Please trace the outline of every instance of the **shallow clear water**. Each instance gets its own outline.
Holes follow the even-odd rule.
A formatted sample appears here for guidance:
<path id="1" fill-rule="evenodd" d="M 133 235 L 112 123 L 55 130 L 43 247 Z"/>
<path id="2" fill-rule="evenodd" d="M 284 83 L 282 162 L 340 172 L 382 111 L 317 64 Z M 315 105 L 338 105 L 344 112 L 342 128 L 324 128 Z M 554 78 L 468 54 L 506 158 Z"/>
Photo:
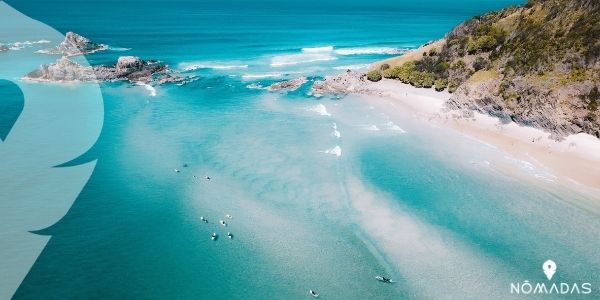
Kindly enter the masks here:
<path id="1" fill-rule="evenodd" d="M 16 294 L 16 298 L 306 298 L 308 289 L 315 289 L 325 298 L 340 299 L 457 298 L 508 298 L 510 282 L 545 279 L 539 264 L 550 257 L 560 265 L 559 280 L 599 282 L 600 261 L 594 251 L 599 248 L 600 218 L 594 197 L 565 189 L 550 181 L 537 179 L 537 170 L 528 170 L 495 149 L 442 128 L 432 128 L 409 116 L 399 121 L 355 98 L 334 99 L 309 97 L 308 86 L 289 94 L 269 93 L 261 88 L 274 81 L 304 75 L 313 80 L 349 67 L 358 67 L 437 38 L 464 19 L 518 1 L 461 1 L 451 4 L 436 0 L 425 6 L 375 1 L 368 6 L 355 2 L 306 2 L 302 7 L 274 2 L 258 4 L 244 1 L 211 4 L 190 1 L 162 2 L 88 2 L 75 4 L 71 1 L 10 3 L 13 7 L 62 31 L 73 30 L 114 49 L 86 57 L 90 63 L 111 63 L 118 55 L 138 55 L 146 59 L 158 59 L 201 79 L 185 85 L 156 87 L 156 97 L 140 86 L 117 83 L 102 84 L 105 108 L 104 128 L 96 146 L 72 164 L 98 159 L 95 172 L 67 215 L 58 223 L 38 233 L 53 236 Z M 387 273 L 399 282 L 393 285 L 381 285 L 373 277 Z M 233 216 L 226 229 L 216 222 L 227 213 Z M 501 164 L 510 165 L 519 177 L 493 167 Z M 214 231 L 221 235 L 217 242 L 209 239 Z M 227 230 L 235 235 L 231 241 L 225 237 Z M 78 4 L 79 10 L 66 8 Z"/>

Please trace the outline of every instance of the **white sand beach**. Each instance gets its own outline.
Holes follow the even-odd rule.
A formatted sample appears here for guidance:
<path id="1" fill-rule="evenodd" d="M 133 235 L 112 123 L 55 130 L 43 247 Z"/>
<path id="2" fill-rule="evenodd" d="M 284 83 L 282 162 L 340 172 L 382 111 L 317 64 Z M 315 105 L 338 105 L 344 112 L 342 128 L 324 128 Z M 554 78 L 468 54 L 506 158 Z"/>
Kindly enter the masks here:
<path id="1" fill-rule="evenodd" d="M 475 112 L 472 117 L 462 117 L 459 111 L 445 109 L 444 104 L 451 94 L 445 92 L 437 92 L 432 89 L 420 89 L 397 81 L 385 79 L 375 85 L 385 96 L 364 95 L 363 98 L 371 105 L 384 110 L 394 117 L 394 113 L 402 110 L 411 112 L 419 118 L 450 128 L 489 144 L 520 160 L 528 162 L 539 168 L 547 170 L 560 181 L 569 185 L 584 186 L 600 190 L 600 140 L 588 134 L 582 134 L 572 135 L 561 141 L 556 141 L 550 138 L 550 134 L 538 129 L 518 125 L 514 123 L 502 124 L 498 118 Z M 395 117 L 402 118 L 399 112 Z"/>

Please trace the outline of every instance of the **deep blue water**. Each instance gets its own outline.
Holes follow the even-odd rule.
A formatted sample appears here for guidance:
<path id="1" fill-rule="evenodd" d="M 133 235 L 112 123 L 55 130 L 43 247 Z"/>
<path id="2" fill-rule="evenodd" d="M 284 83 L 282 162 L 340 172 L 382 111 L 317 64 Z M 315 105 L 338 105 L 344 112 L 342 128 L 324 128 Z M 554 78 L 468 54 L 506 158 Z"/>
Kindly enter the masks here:
<path id="1" fill-rule="evenodd" d="M 53 236 L 17 291 L 15 298 L 77 299 L 82 298 L 271 299 L 306 298 L 308 289 L 314 289 L 327 299 L 470 298 L 510 298 L 509 282 L 545 280 L 539 264 L 550 257 L 561 265 L 558 279 L 599 282 L 600 263 L 594 249 L 600 246 L 598 208 L 584 205 L 590 198 L 546 182 L 524 181 L 494 169 L 476 167 L 472 162 L 504 159 L 502 154 L 455 134 L 423 128 L 409 118 L 397 123 L 406 133 L 367 130 L 374 125 L 384 128 L 390 119 L 385 112 L 374 112 L 365 103 L 351 97 L 340 100 L 311 98 L 306 87 L 288 94 L 270 93 L 261 88 L 274 81 L 306 75 L 311 80 L 349 68 L 358 68 L 439 38 L 464 19 L 521 1 L 368 1 L 305 1 L 298 3 L 279 1 L 6 1 L 18 10 L 63 32 L 74 31 L 113 49 L 86 57 L 90 64 L 111 64 L 122 54 L 163 61 L 200 79 L 182 86 L 170 85 L 156 87 L 156 97 L 140 86 L 118 83 L 101 84 L 105 114 L 101 137 L 89 152 L 69 164 L 98 160 L 91 178 L 65 217 L 56 224 L 37 233 Z M 373 279 L 378 274 L 390 274 L 399 283 L 384 286 Z M 226 229 L 215 223 L 226 214 L 234 215 Z M 376 199 L 367 209 L 359 207 L 367 199 Z M 332 155 L 336 145 L 343 151 L 341 156 Z M 221 235 L 216 242 L 209 239 L 214 231 Z M 227 230 L 235 234 L 232 241 L 225 237 Z M 333 123 L 342 137 L 332 135 Z M 200 221 L 200 215 L 209 218 L 209 225 Z"/>

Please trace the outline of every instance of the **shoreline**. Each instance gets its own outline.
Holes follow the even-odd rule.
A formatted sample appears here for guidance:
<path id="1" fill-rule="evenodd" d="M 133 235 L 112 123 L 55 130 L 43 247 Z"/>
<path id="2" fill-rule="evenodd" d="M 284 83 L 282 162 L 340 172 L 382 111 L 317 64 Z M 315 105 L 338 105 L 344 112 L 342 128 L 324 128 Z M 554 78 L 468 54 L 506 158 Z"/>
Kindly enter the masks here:
<path id="1" fill-rule="evenodd" d="M 547 170 L 560 182 L 577 187 L 582 185 L 589 188 L 600 190 L 600 140 L 588 134 L 582 133 L 568 136 L 563 141 L 557 141 L 550 138 L 550 133 L 531 127 L 521 126 L 513 122 L 503 124 L 498 118 L 472 111 L 473 115 L 466 117 L 461 115 L 461 111 L 446 109 L 445 104 L 451 94 L 447 92 L 438 92 L 433 89 L 426 89 L 418 88 L 393 80 L 385 79 L 371 85 L 381 91 L 381 95 L 355 93 L 371 105 L 385 110 L 393 117 L 398 109 L 408 110 L 419 118 L 437 125 L 444 126 L 495 147 L 501 151 L 520 160 L 526 161 L 539 168 Z"/>

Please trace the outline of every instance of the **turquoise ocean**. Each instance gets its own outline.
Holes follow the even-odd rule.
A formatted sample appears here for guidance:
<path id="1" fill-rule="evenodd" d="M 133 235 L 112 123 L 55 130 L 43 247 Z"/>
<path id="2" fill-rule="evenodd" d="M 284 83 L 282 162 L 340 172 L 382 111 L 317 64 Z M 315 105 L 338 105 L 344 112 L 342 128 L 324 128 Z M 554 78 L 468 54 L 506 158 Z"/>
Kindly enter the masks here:
<path id="1" fill-rule="evenodd" d="M 132 55 L 159 60 L 197 79 L 184 85 L 162 85 L 151 89 L 126 83 L 102 83 L 105 113 L 103 130 L 95 146 L 71 164 L 98 160 L 91 178 L 64 218 L 37 234 L 53 236 L 16 292 L 14 299 L 304 299 L 311 288 L 325 299 L 511 299 L 510 282 L 547 282 L 540 265 L 549 258 L 560 266 L 554 281 L 600 283 L 600 196 L 559 185 L 551 175 L 485 144 L 446 129 L 428 126 L 407 115 L 404 122 L 390 121 L 390 116 L 354 96 L 316 98 L 309 94 L 310 83 L 291 93 L 268 92 L 265 87 L 276 81 L 306 76 L 312 81 L 350 69 L 363 69 L 371 62 L 396 55 L 442 36 L 456 25 L 470 17 L 521 2 L 516 0 L 400 1 L 311 0 L 307 1 L 78 1 L 60 0 L 52 1 L 6 1 L 17 10 L 64 33 L 71 30 L 112 48 L 86 57 L 90 64 L 112 64 L 118 56 Z M 387 275 L 397 282 L 388 285 L 375 281 L 377 275 Z M 226 228 L 218 224 L 220 218 L 229 222 Z M 210 237 L 214 231 L 221 236 L 214 242 Z M 234 239 L 225 238 L 229 230 Z"/>

